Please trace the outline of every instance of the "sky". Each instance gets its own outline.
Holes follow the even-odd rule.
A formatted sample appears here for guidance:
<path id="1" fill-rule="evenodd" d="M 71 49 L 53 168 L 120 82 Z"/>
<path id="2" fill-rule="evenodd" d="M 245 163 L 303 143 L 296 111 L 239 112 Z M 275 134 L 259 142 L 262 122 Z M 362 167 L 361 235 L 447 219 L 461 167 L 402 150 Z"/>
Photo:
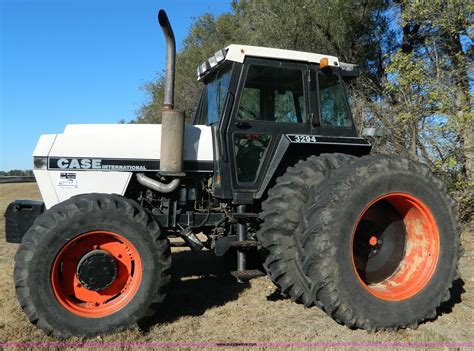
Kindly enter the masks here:
<path id="1" fill-rule="evenodd" d="M 122 119 L 128 121 L 136 117 L 136 112 L 146 100 L 146 95 L 140 88 L 145 83 L 152 80 L 165 68 L 165 44 L 156 16 L 159 9 L 165 9 L 172 24 L 179 50 L 189 28 L 195 18 L 208 11 L 217 15 L 230 10 L 230 1 L 220 0 L 22 0 L 0 0 L 0 170 L 32 169 L 32 153 L 40 135 L 61 133 L 67 124 L 82 123 L 116 123 Z"/>

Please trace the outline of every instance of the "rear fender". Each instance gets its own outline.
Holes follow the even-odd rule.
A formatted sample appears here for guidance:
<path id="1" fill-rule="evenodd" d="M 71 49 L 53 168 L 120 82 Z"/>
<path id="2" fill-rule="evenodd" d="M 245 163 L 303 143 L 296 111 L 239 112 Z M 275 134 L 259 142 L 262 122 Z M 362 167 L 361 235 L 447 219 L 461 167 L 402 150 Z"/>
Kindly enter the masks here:
<path id="1" fill-rule="evenodd" d="M 357 156 L 362 156 L 370 153 L 372 146 L 366 139 L 359 137 L 340 137 L 313 135 L 289 134 L 283 134 L 269 164 L 267 171 L 259 189 L 254 198 L 260 200 L 273 185 L 278 177 L 284 173 L 288 167 L 294 165 L 299 161 L 307 158 L 313 155 L 319 155 L 325 153 L 342 153 Z"/>

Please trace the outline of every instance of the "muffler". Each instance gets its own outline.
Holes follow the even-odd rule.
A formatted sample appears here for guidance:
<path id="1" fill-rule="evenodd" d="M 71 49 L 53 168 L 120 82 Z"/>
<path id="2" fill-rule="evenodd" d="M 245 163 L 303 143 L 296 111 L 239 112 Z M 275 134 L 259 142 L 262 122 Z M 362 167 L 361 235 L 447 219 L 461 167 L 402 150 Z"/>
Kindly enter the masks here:
<path id="1" fill-rule="evenodd" d="M 173 110 L 166 110 L 164 109 L 162 113 L 160 161 L 160 176 L 180 177 L 184 176 L 183 169 L 183 151 L 184 129 L 184 112 Z"/>

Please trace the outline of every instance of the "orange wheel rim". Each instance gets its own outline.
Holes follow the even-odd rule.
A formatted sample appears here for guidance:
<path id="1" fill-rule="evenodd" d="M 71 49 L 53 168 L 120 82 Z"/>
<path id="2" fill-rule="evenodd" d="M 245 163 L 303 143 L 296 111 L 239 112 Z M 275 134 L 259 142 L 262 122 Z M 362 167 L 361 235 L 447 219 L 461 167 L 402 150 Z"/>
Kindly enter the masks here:
<path id="1" fill-rule="evenodd" d="M 389 193 L 378 198 L 368 205 L 359 217 L 352 234 L 351 247 L 353 268 L 359 281 L 364 288 L 373 295 L 381 299 L 389 301 L 398 301 L 407 299 L 419 293 L 429 283 L 437 264 L 440 250 L 438 228 L 435 220 L 430 210 L 420 199 L 405 193 Z"/>
<path id="2" fill-rule="evenodd" d="M 119 234 L 106 231 L 92 231 L 76 237 L 60 249 L 54 261 L 51 272 L 51 283 L 55 297 L 63 307 L 74 314 L 82 317 L 95 318 L 108 316 L 118 311 L 130 302 L 138 290 L 142 276 L 142 264 L 138 252 L 132 243 Z M 116 273 L 109 285 L 100 291 L 91 290 L 85 287 L 78 277 L 77 267 L 83 257 L 95 250 L 100 250 L 110 256 L 116 264 Z"/>

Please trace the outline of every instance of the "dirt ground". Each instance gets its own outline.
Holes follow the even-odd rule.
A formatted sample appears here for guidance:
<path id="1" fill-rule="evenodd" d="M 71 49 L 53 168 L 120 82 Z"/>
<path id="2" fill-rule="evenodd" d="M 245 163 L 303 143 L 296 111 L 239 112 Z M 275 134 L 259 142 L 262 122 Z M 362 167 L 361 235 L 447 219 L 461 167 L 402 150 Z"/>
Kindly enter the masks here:
<path id="1" fill-rule="evenodd" d="M 176 249 L 173 255 L 174 279 L 170 293 L 160 313 L 152 323 L 141 328 L 98 338 L 93 341 L 158 342 L 358 342 L 460 342 L 470 343 L 474 349 L 474 232 L 472 228 L 463 232 L 465 252 L 460 264 L 461 278 L 455 282 L 451 301 L 440 308 L 438 319 L 421 325 L 415 330 L 401 330 L 395 333 L 381 332 L 370 334 L 361 330 L 351 330 L 336 323 L 317 308 L 307 309 L 280 296 L 268 278 L 259 278 L 245 284 L 240 284 L 228 273 L 233 267 L 229 260 L 215 257 L 208 251 L 194 254 L 184 249 Z M 56 340 L 45 336 L 27 320 L 16 299 L 13 281 L 13 262 L 17 245 L 6 243 L 4 237 L 4 211 L 9 202 L 15 199 L 41 199 L 35 183 L 22 184 L 0 184 L 0 263 L 0 342 L 40 341 L 49 342 Z"/>

